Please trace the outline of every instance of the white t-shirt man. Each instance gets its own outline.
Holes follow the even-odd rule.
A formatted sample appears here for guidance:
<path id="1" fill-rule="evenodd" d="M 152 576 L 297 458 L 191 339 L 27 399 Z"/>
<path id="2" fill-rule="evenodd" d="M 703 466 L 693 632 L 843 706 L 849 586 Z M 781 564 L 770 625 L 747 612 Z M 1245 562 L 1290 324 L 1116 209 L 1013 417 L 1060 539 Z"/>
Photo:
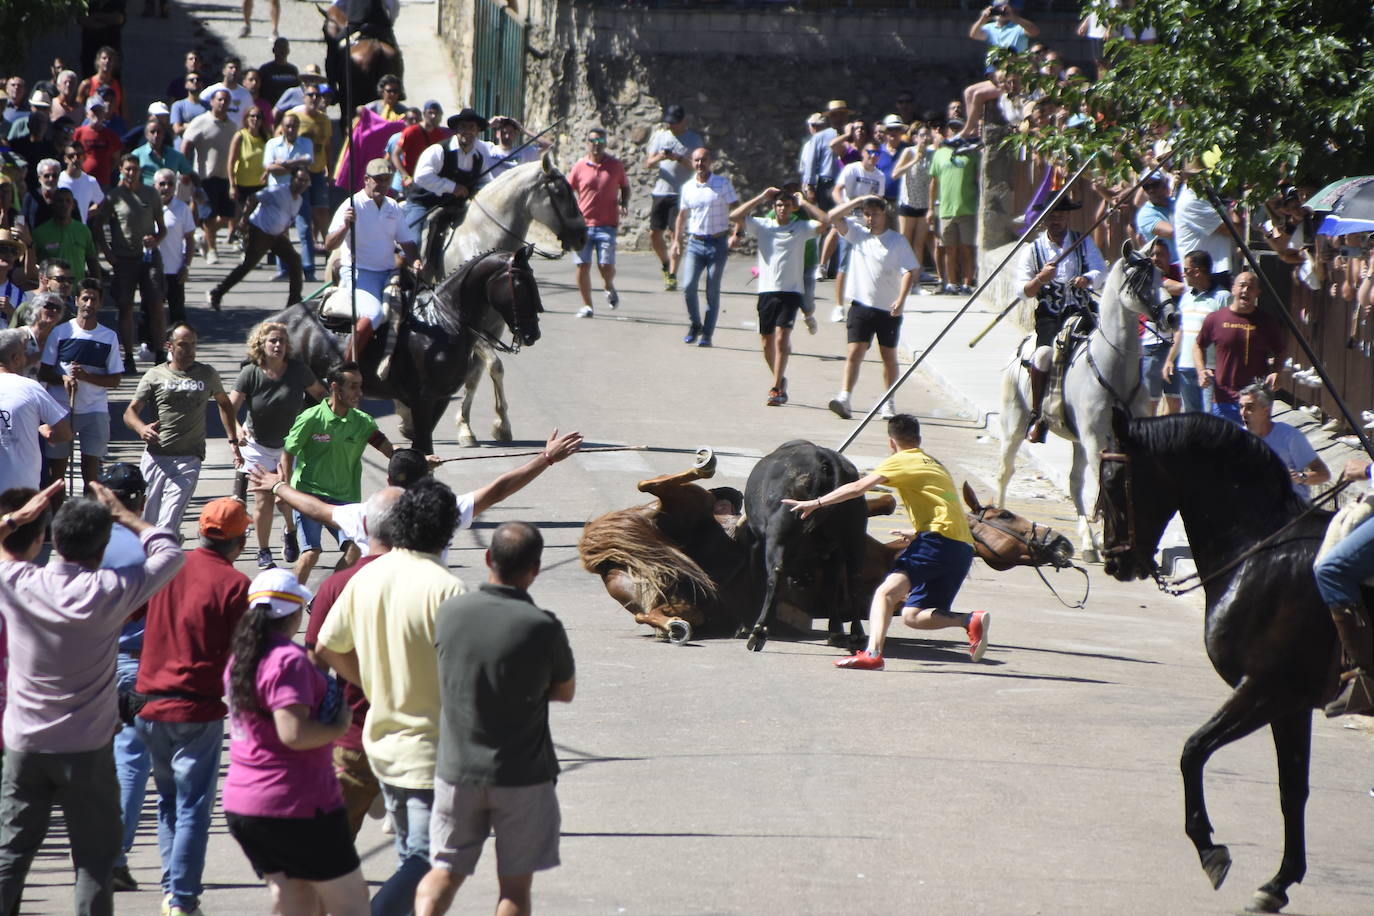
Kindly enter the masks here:
<path id="1" fill-rule="evenodd" d="M 200 101 L 208 110 L 213 93 L 223 90 L 229 93 L 228 119 L 235 125 L 242 125 L 243 114 L 254 105 L 251 92 L 241 85 L 231 88 L 221 81 L 213 84 L 202 91 Z"/>
<path id="2" fill-rule="evenodd" d="M 0 491 L 15 487 L 39 488 L 42 462 L 39 425 L 56 425 L 68 416 L 68 408 L 50 395 L 40 383 L 11 372 L 0 372 Z"/>
<path id="3" fill-rule="evenodd" d="M 749 216 L 745 224 L 747 233 L 758 240 L 758 289 L 759 293 L 780 292 L 805 294 L 804 270 L 805 247 L 821 224 L 813 220 L 796 220 L 780 226 L 775 219 Z"/>
<path id="4" fill-rule="evenodd" d="M 341 541 L 353 541 L 364 554 L 368 553 L 370 538 L 366 524 L 365 502 L 341 505 L 333 508 L 332 517 L 338 530 Z M 455 526 L 455 531 L 470 528 L 473 522 L 475 506 L 475 492 L 468 492 L 457 496 L 458 520 Z M 441 559 L 447 562 L 447 547 L 441 554 Z"/>
<path id="5" fill-rule="evenodd" d="M 163 207 L 163 219 L 166 233 L 158 248 L 161 255 L 164 275 L 177 275 L 185 265 L 186 237 L 194 234 L 196 228 L 193 216 L 188 205 L 177 197 L 172 197 L 170 202 Z"/>
<path id="6" fill-rule="evenodd" d="M 851 217 L 844 236 L 852 247 L 848 277 L 848 291 L 854 304 L 888 311 L 900 294 L 902 274 L 920 269 L 919 263 L 910 245 L 900 232 L 889 228 L 879 235 L 873 234 Z"/>
<path id="7" fill-rule="evenodd" d="M 69 374 L 74 366 L 79 366 L 95 374 L 122 374 L 124 370 L 118 337 L 115 331 L 101 324 L 90 330 L 83 329 L 77 320 L 73 319 L 55 327 L 48 337 L 41 358 L 42 364 L 56 368 L 63 374 Z M 78 384 L 74 407 L 75 414 L 99 413 L 108 414 L 108 389 L 98 384 Z M 60 402 L 65 402 L 67 397 L 65 389 L 62 385 L 47 385 L 47 393 Z"/>
<path id="8" fill-rule="evenodd" d="M 1173 218 L 1177 254 L 1181 259 L 1193 250 L 1206 250 L 1211 257 L 1213 273 L 1228 273 L 1231 269 L 1230 259 L 1232 242 L 1230 235 L 1222 226 L 1222 219 L 1208 201 L 1194 192 L 1187 182 L 1182 182 L 1175 204 Z"/>
<path id="9" fill-rule="evenodd" d="M 837 178 L 836 185 L 843 188 L 845 201 L 850 201 L 868 195 L 884 196 L 886 177 L 879 169 L 865 169 L 863 161 L 846 164 Z"/>
<path id="10" fill-rule="evenodd" d="M 1217 285 L 1206 292 L 1197 292 L 1190 288 L 1186 289 L 1180 299 L 1180 326 L 1182 333 L 1176 365 L 1176 369 L 1192 369 L 1199 368 L 1194 365 L 1194 341 L 1208 315 L 1230 303 L 1231 294 Z M 1209 349 L 1209 363 L 1212 358 L 1214 347 Z"/>
<path id="11" fill-rule="evenodd" d="M 354 208 L 358 267 L 365 270 L 388 271 L 395 269 L 395 251 L 397 244 L 416 241 L 414 232 L 403 217 L 398 203 L 387 196 L 383 198 L 379 207 L 365 192 L 359 191 L 352 196 L 351 201 L 341 204 L 334 214 L 328 230 L 330 234 L 337 232 L 345 226 L 345 215 L 350 202 Z M 340 248 L 342 265 L 345 269 L 353 263 L 353 253 L 349 238 Z"/>
<path id="12" fill-rule="evenodd" d="M 58 187 L 70 189 L 76 204 L 74 216 L 82 222 L 86 224 L 90 208 L 103 202 L 105 195 L 96 179 L 83 171 L 75 179 L 64 170 L 59 176 Z"/>

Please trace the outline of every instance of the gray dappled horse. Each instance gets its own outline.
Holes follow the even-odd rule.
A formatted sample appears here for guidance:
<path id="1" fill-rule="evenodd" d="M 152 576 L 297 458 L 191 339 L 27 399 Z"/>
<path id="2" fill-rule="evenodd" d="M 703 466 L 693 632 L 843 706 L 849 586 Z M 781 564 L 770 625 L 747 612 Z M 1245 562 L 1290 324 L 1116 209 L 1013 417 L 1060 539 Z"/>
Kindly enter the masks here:
<path id="1" fill-rule="evenodd" d="M 1148 258 L 1136 253 L 1128 243 L 1122 245 L 1122 257 L 1111 267 L 1100 302 L 1096 327 L 1072 356 L 1062 376 L 1063 409 L 1046 412 L 1052 432 L 1074 443 L 1069 485 L 1077 513 L 1082 558 L 1093 563 L 1098 557 L 1098 542 L 1088 519 L 1097 503 L 1099 455 L 1110 437 L 1113 406 L 1122 406 L 1132 415 L 1143 415 L 1148 407 L 1148 396 L 1141 383 L 1141 352 L 1138 317 L 1144 315 L 1172 333 L 1178 326 L 1178 311 L 1171 301 L 1159 302 L 1160 273 Z M 1006 369 L 1003 383 L 1001 421 L 1002 445 L 997 504 L 1004 507 L 1016 457 L 1030 417 L 1029 375 L 1018 353 Z"/>
<path id="2" fill-rule="evenodd" d="M 578 250 L 585 244 L 587 229 L 572 189 L 547 150 L 538 161 L 522 164 L 501 174 L 472 197 L 462 222 L 445 244 L 440 276 L 446 276 L 478 252 L 494 250 L 515 250 L 527 246 L 526 238 L 534 222 L 544 225 L 555 235 L 564 251 Z M 494 348 L 480 337 L 470 362 L 458 424 L 458 444 L 470 448 L 478 444 L 469 424 L 473 395 L 484 373 L 492 377 L 496 415 L 492 433 L 497 441 L 513 440 L 503 382 L 504 368 Z M 481 320 L 481 329 L 488 338 L 500 339 L 505 326 L 500 316 L 489 310 Z"/>

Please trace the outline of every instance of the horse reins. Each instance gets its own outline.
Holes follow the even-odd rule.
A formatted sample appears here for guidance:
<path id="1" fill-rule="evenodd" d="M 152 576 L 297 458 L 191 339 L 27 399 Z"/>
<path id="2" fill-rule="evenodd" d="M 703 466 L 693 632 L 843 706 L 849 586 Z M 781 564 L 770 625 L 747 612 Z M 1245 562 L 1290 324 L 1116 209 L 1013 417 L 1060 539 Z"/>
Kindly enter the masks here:
<path id="1" fill-rule="evenodd" d="M 510 238 L 515 239 L 522 246 L 529 244 L 526 239 L 512 230 L 481 203 L 479 197 L 475 195 L 468 200 Z M 559 221 L 557 236 L 562 241 L 562 234 L 566 229 L 566 221 L 553 199 L 553 193 L 549 186 L 549 182 L 547 178 L 542 182 L 552 208 Z M 548 260 L 558 260 L 563 258 L 566 252 L 560 251 L 555 254 L 550 254 L 532 245 L 533 252 Z"/>
<path id="2" fill-rule="evenodd" d="M 1073 563 L 1067 563 L 1062 567 L 1044 558 L 1050 551 L 1047 545 L 1052 529 L 1045 527 L 1043 535 L 1037 538 L 1038 523 L 1031 519 L 1031 534 L 1026 537 L 994 520 L 988 519 L 981 515 L 974 516 L 980 525 L 985 525 L 1010 537 L 1024 546 L 1031 566 L 1053 596 L 1066 608 L 1081 609 L 1085 607 L 1090 593 L 1090 578 L 1086 569 Z M 1085 592 L 1083 598 L 1076 603 L 1067 603 L 1044 574 L 1041 567 L 1046 564 L 1051 565 L 1058 571 L 1063 568 L 1073 568 L 1085 577 Z M 970 526 L 970 533 L 974 540 L 996 559 L 1011 568 L 1021 564 L 1011 560 L 980 536 L 977 530 Z"/>
<path id="3" fill-rule="evenodd" d="M 1166 581 L 1157 564 L 1152 565 L 1151 576 L 1160 590 L 1173 596 L 1180 596 L 1196 590 L 1235 568 L 1243 562 L 1274 544 L 1277 540 L 1314 512 L 1320 509 L 1324 503 L 1331 501 L 1350 485 L 1351 481 L 1342 481 L 1323 494 L 1287 523 L 1220 567 L 1205 576 L 1195 572 L 1176 580 Z M 1111 452 L 1103 450 L 1100 454 L 1100 462 L 1121 462 L 1126 468 L 1125 488 L 1127 532 L 1127 543 L 1103 550 L 1104 556 L 1116 556 L 1134 552 L 1136 548 L 1136 531 L 1131 468 L 1133 457 L 1126 452 Z M 1181 588 L 1182 583 L 1197 578 L 1196 582 Z M 1105 490 L 1100 490 L 1100 499 L 1107 499 Z"/>

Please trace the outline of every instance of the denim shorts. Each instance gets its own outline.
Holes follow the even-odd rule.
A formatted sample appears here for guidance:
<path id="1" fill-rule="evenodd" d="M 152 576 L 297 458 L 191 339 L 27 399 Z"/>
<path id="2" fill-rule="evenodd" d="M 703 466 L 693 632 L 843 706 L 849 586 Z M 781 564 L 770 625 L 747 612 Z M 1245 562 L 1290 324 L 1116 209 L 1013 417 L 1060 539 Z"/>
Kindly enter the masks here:
<path id="1" fill-rule="evenodd" d="M 1145 347 L 1142 356 L 1142 380 L 1151 399 L 1157 399 L 1164 395 L 1176 397 L 1180 395 L 1179 379 L 1176 371 L 1167 382 L 1163 377 L 1162 370 L 1171 347 L 1168 343 Z"/>
<path id="2" fill-rule="evenodd" d="M 616 248 L 617 226 L 589 226 L 587 230 L 587 241 L 583 248 L 573 255 L 574 264 L 590 263 L 595 252 L 597 264 L 604 266 L 614 266 L 616 259 Z"/>
<path id="3" fill-rule="evenodd" d="M 300 537 L 300 546 L 302 551 L 322 551 L 323 542 L 322 535 L 323 530 L 329 530 L 336 542 L 341 547 L 347 542 L 342 537 L 339 531 L 333 528 L 329 528 L 321 523 L 305 516 L 298 511 L 293 512 Z M 322 497 L 316 497 L 331 505 L 344 505 L 344 503 Z"/>

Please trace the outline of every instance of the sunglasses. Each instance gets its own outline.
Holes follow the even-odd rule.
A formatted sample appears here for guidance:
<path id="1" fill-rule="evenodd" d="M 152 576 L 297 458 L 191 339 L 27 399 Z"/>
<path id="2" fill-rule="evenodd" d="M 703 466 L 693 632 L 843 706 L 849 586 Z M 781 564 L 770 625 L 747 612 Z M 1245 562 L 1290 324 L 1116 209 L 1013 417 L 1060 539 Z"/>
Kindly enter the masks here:
<path id="1" fill-rule="evenodd" d="M 603 145 L 607 142 L 606 138 L 602 137 L 588 137 L 586 142 L 599 145 Z"/>
<path id="2" fill-rule="evenodd" d="M 47 312 L 60 312 L 63 310 L 64 306 L 60 304 L 56 304 L 56 305 L 48 303 L 41 306 L 41 310 Z"/>
<path id="3" fill-rule="evenodd" d="M 54 282 L 71 284 L 74 279 L 73 275 L 57 275 L 57 276 L 48 276 L 49 281 Z"/>

